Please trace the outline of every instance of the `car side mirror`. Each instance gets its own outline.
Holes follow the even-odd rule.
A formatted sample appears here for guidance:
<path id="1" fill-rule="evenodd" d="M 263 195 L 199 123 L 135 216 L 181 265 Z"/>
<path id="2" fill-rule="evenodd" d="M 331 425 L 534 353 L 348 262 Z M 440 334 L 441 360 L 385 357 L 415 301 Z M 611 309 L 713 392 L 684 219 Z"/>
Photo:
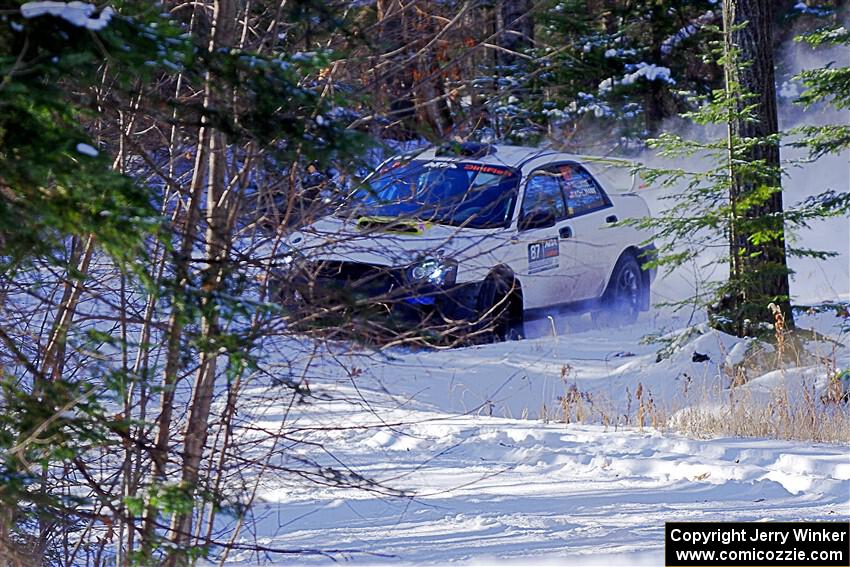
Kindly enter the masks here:
<path id="1" fill-rule="evenodd" d="M 523 230 L 538 229 L 551 227 L 555 225 L 556 221 L 556 217 L 553 211 L 548 209 L 535 209 L 522 217 L 518 229 Z"/>

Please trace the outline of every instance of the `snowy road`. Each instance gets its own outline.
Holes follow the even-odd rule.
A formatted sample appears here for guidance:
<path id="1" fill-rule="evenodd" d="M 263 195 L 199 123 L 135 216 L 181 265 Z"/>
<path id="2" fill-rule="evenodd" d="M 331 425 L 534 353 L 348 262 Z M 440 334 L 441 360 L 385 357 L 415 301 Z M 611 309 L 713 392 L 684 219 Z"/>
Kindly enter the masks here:
<path id="1" fill-rule="evenodd" d="M 557 339 L 547 338 L 471 348 L 466 351 L 401 353 L 386 361 L 347 359 L 343 366 L 357 368 L 351 377 L 325 368 L 325 379 L 310 384 L 313 393 L 330 399 L 285 410 L 262 406 L 265 391 L 258 388 L 254 426 L 271 430 L 281 425 L 284 413 L 293 443 L 279 463 L 293 468 L 301 457 L 358 474 L 378 482 L 370 490 L 324 487 L 290 474 L 266 475 L 259 488 L 256 506 L 257 534 L 243 533 L 243 541 L 275 549 L 348 549 L 332 556 L 362 563 L 423 563 L 512 561 L 516 563 L 662 565 L 664 521 L 682 520 L 846 520 L 850 515 L 850 449 L 846 446 L 753 439 L 720 438 L 697 440 L 648 428 L 569 424 L 517 418 L 522 410 L 534 416 L 544 403 L 554 408 L 569 382 L 583 392 L 607 392 L 612 413 L 627 401 L 624 387 L 642 381 L 646 390 L 655 390 L 658 406 L 679 397 L 682 373 L 709 378 L 718 370 L 690 360 L 696 348 L 717 360 L 734 354 L 735 344 L 713 332 L 697 338 L 671 360 L 655 363 L 655 346 L 637 345 L 634 329 L 616 332 L 588 331 Z M 231 553 L 231 563 L 257 563 L 255 553 Z M 261 562 L 285 563 L 296 559 L 272 553 L 259 557 Z M 329 561 L 325 556 L 311 556 L 296 561 Z M 403 491 L 405 496 L 390 496 L 384 487 Z"/>
<path id="2" fill-rule="evenodd" d="M 259 541 L 271 547 L 345 548 L 383 554 L 388 557 L 355 554 L 352 558 L 368 562 L 379 560 L 429 562 L 499 559 L 531 559 L 573 564 L 597 560 L 599 554 L 624 555 L 617 564 L 661 564 L 664 521 L 678 520 L 836 520 L 850 517 L 850 459 L 845 448 L 801 445 L 771 441 L 727 439 L 696 441 L 645 432 L 605 430 L 601 427 L 534 423 L 483 417 L 446 418 L 400 428 L 393 432 L 371 430 L 348 436 L 335 454 L 354 469 L 419 494 L 413 498 L 375 497 L 357 490 L 334 491 L 287 484 L 265 486 L 260 498 L 266 502 L 255 511 L 262 518 Z"/>

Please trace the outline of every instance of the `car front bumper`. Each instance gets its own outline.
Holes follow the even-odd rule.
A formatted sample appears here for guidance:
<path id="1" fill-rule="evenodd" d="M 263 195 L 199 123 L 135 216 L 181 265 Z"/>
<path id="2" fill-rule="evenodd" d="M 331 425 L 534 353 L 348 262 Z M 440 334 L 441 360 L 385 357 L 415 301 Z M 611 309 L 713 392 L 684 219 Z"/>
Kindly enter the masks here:
<path id="1" fill-rule="evenodd" d="M 477 312 L 477 303 L 481 282 L 467 282 L 449 285 L 438 285 L 430 283 L 411 284 L 405 276 L 403 269 L 340 261 L 318 263 L 306 268 L 298 269 L 275 278 L 275 292 L 280 301 L 293 311 L 326 311 L 330 313 L 344 312 L 349 314 L 366 313 L 373 315 L 384 314 L 396 322 L 411 325 L 425 321 L 429 323 L 444 325 L 474 319 Z"/>

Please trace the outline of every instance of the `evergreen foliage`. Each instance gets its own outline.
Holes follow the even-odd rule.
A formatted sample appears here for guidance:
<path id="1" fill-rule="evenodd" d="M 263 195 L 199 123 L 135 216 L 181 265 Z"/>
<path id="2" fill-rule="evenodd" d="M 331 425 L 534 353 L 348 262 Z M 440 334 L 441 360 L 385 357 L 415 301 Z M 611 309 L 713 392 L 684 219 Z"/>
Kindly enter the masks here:
<path id="1" fill-rule="evenodd" d="M 542 46 L 530 51 L 540 63 L 530 78 L 540 96 L 525 101 L 538 124 L 538 132 L 559 140 L 559 144 L 597 153 L 627 152 L 642 148 L 644 140 L 659 133 L 662 121 L 686 109 L 689 96 L 704 95 L 718 85 L 721 76 L 718 67 L 700 57 L 707 44 L 707 28 L 719 19 L 719 6 L 711 1 L 683 2 L 591 2 L 564 0 L 555 2 L 539 15 Z"/>
<path id="2" fill-rule="evenodd" d="M 826 104 L 840 110 L 850 110 L 850 66 L 839 66 L 833 61 L 823 67 L 802 72 L 798 78 L 806 89 L 797 101 L 807 109 L 819 104 Z M 820 126 L 805 126 L 797 130 L 802 140 L 796 144 L 809 148 L 812 156 L 816 158 L 828 153 L 838 153 L 850 148 L 850 126 L 845 123 Z M 805 43 L 814 48 L 841 47 L 850 47 L 850 32 L 843 26 L 823 29 L 799 36 L 797 40 Z"/>
<path id="3" fill-rule="evenodd" d="M 645 168 L 639 170 L 649 184 L 658 184 L 670 193 L 661 199 L 670 204 L 659 215 L 636 222 L 640 226 L 655 230 L 662 243 L 654 263 L 668 272 L 683 266 L 693 266 L 696 273 L 728 273 L 727 277 L 718 281 L 699 282 L 694 296 L 673 306 L 695 305 L 710 310 L 714 326 L 736 334 L 769 334 L 773 332 L 767 304 L 789 302 L 789 297 L 753 294 L 741 301 L 743 290 L 757 289 L 765 278 L 786 277 L 791 273 L 784 264 L 766 262 L 757 269 L 726 269 L 735 265 L 735 255 L 756 254 L 763 246 L 768 246 L 787 231 L 792 234 L 817 220 L 848 213 L 850 194 L 833 188 L 789 206 L 779 213 L 753 215 L 749 211 L 761 209 L 781 188 L 778 184 L 784 174 L 784 166 L 769 163 L 764 159 L 744 158 L 764 144 L 780 144 L 782 134 L 759 138 L 740 136 L 728 126 L 735 122 L 744 123 L 757 121 L 755 95 L 741 90 L 740 85 L 732 78 L 723 89 L 717 89 L 709 96 L 692 99 L 697 110 L 681 115 L 706 131 L 717 131 L 718 126 L 727 128 L 727 136 L 701 140 L 667 132 L 649 141 L 649 146 L 670 163 L 697 161 L 712 164 L 701 172 L 687 167 Z M 820 91 L 807 93 L 800 99 L 808 104 L 823 99 L 832 88 L 830 81 L 841 74 L 817 71 L 803 73 L 807 85 L 820 87 Z M 844 126 L 806 127 L 806 132 L 820 135 L 809 138 L 814 156 L 826 152 L 824 142 L 840 144 L 840 135 L 833 137 Z M 788 244 L 785 252 L 790 256 L 805 256 L 825 260 L 834 256 L 833 252 L 799 247 Z M 724 54 L 718 41 L 714 52 L 721 65 L 737 59 L 736 50 Z M 729 246 L 734 234 L 746 234 L 747 247 Z M 730 199 L 736 179 L 750 189 Z M 841 93 L 840 83 L 835 85 L 835 93 Z"/>

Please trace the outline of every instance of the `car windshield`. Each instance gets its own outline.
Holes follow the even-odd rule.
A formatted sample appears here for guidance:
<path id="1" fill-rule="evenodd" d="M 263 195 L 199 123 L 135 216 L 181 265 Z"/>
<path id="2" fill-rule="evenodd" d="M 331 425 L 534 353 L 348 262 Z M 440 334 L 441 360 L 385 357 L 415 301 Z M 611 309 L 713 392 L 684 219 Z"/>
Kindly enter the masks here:
<path id="1" fill-rule="evenodd" d="M 473 228 L 494 228 L 506 226 L 517 193 L 518 177 L 517 172 L 507 167 L 473 163 L 428 161 L 420 160 L 407 162 L 393 162 L 384 167 L 369 181 L 368 186 L 355 192 L 346 213 L 361 216 L 408 218 L 443 224 Z"/>

